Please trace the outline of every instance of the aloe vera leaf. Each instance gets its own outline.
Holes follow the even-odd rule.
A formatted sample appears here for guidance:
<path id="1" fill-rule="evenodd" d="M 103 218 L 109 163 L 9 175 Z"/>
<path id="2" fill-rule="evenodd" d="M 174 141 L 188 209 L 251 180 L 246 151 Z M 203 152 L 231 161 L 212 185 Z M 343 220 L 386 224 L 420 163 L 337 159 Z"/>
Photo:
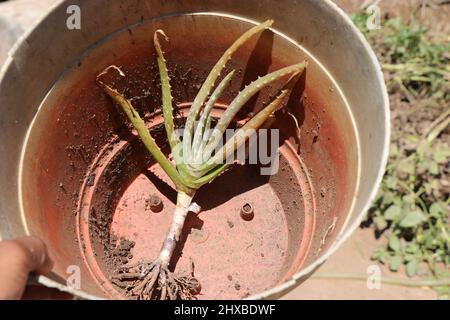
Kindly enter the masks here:
<path id="1" fill-rule="evenodd" d="M 213 151 L 222 138 L 223 133 L 227 128 L 232 120 L 242 107 L 259 91 L 274 81 L 288 74 L 300 74 L 306 67 L 308 62 L 304 61 L 303 62 L 278 70 L 256 80 L 247 86 L 238 95 L 232 102 L 227 109 L 217 124 L 211 135 L 208 143 L 203 152 L 207 154 L 212 154 Z"/>
<path id="2" fill-rule="evenodd" d="M 176 163 L 178 164 L 180 161 L 180 150 L 179 150 L 181 142 L 179 138 L 175 133 L 174 125 L 173 108 L 173 98 L 171 92 L 170 78 L 168 74 L 168 71 L 165 58 L 158 38 L 158 34 L 162 35 L 167 42 L 169 39 L 166 35 L 163 30 L 158 29 L 154 34 L 154 46 L 156 50 L 157 54 L 157 62 L 158 64 L 160 77 L 162 94 L 162 107 L 165 127 L 170 147 Z"/>
<path id="3" fill-rule="evenodd" d="M 218 152 L 210 161 L 206 170 L 210 170 L 204 176 L 192 183 L 192 187 L 199 188 L 204 185 L 211 182 L 221 174 L 228 169 L 231 164 L 222 162 L 226 160 L 226 155 L 233 154 L 237 150 L 261 127 L 272 123 L 269 118 L 279 107 L 285 98 L 290 94 L 291 90 L 282 90 L 280 94 L 268 105 L 250 120 L 241 128 L 235 134 Z"/>
<path id="4" fill-rule="evenodd" d="M 226 160 L 225 156 L 232 154 L 240 148 L 250 137 L 253 134 L 263 125 L 264 125 L 269 118 L 279 107 L 285 98 L 290 94 L 291 90 L 282 90 L 280 94 L 268 105 L 264 109 L 259 112 L 253 117 L 241 128 L 236 132 L 233 136 L 210 160 L 211 163 L 222 163 Z"/>
<path id="5" fill-rule="evenodd" d="M 186 158 L 190 159 L 192 155 L 192 138 L 195 120 L 196 120 L 201 109 L 215 82 L 228 61 L 230 60 L 233 53 L 248 40 L 253 36 L 268 28 L 273 24 L 273 20 L 268 20 L 252 28 L 245 33 L 237 40 L 233 44 L 229 49 L 228 48 L 213 68 L 198 93 L 191 107 L 186 123 L 183 138 L 183 153 Z"/>
<path id="6" fill-rule="evenodd" d="M 208 101 L 205 107 L 202 111 L 194 136 L 193 144 L 192 145 L 193 155 L 197 162 L 201 157 L 201 153 L 202 149 L 200 146 L 204 138 L 205 128 L 208 121 L 210 122 L 210 118 L 209 116 L 213 107 L 225 89 L 226 89 L 235 73 L 235 70 L 233 70 L 225 77 L 214 91 Z"/>
<path id="7" fill-rule="evenodd" d="M 142 141 L 148 150 L 174 183 L 178 190 L 188 193 L 192 193 L 194 191 L 185 185 L 185 183 L 179 173 L 162 152 L 147 128 L 143 119 L 139 115 L 132 105 L 130 101 L 124 97 L 116 90 L 101 82 L 100 83 L 107 94 L 120 105 L 123 110 L 138 133 Z"/>
<path id="8" fill-rule="evenodd" d="M 205 125 L 204 132 L 202 134 L 203 138 L 207 141 L 209 136 L 209 130 L 211 129 L 211 125 L 212 119 L 211 115 L 209 115 Z"/>
<path id="9" fill-rule="evenodd" d="M 184 162 L 182 151 L 182 145 L 178 136 L 176 135 L 174 127 L 173 108 L 173 99 L 171 92 L 170 78 L 168 74 L 168 69 L 158 37 L 158 33 L 164 37 L 166 41 L 169 41 L 163 30 L 158 29 L 154 35 L 154 44 L 157 54 L 157 60 L 159 69 L 162 92 L 162 107 L 166 132 L 173 157 L 180 174 L 186 182 L 199 177 L 191 175 L 189 170 Z"/>
<path id="10" fill-rule="evenodd" d="M 192 181 L 190 187 L 196 190 L 200 188 L 204 185 L 211 182 L 221 174 L 228 169 L 231 164 L 226 163 L 221 165 L 212 167 L 209 171 L 205 173 L 196 180 Z"/>
<path id="11" fill-rule="evenodd" d="M 212 119 L 211 115 L 209 115 L 206 122 L 202 135 L 202 140 L 197 150 L 197 155 L 195 159 L 196 163 L 196 164 L 201 163 L 201 165 L 203 165 L 205 161 L 203 160 L 204 156 L 203 150 L 211 134 L 211 125 Z M 198 166 L 196 166 L 195 169 L 198 169 Z"/>
<path id="12" fill-rule="evenodd" d="M 227 160 L 226 155 L 233 155 L 235 151 L 239 149 L 256 131 L 258 129 L 263 126 L 272 124 L 271 117 L 273 114 L 279 107 L 285 98 L 291 93 L 291 89 L 285 89 L 268 105 L 264 109 L 259 112 L 252 118 L 230 138 L 227 142 L 202 168 L 198 169 L 198 172 L 203 173 L 211 171 L 215 167 L 220 166 L 223 162 Z M 219 175 L 222 172 L 218 172 Z"/>

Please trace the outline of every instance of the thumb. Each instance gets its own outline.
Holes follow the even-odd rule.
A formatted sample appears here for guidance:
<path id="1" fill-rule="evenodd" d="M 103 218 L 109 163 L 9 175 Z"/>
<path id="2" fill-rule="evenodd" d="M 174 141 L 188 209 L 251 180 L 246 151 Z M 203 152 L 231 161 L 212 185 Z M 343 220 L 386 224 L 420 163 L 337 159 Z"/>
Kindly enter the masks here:
<path id="1" fill-rule="evenodd" d="M 27 282 L 29 273 L 32 272 L 43 274 L 50 272 L 53 264 L 48 255 L 46 246 L 44 242 L 38 238 L 34 237 L 24 237 L 11 241 L 4 241 L 0 242 L 0 300 L 9 299 L 20 299 L 24 292 Z"/>

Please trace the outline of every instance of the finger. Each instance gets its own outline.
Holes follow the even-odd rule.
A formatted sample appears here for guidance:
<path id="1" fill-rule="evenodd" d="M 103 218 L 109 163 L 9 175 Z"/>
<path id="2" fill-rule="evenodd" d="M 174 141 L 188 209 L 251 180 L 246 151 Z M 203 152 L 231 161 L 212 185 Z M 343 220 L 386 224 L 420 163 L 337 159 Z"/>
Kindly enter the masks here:
<path id="1" fill-rule="evenodd" d="M 4 241 L 0 242 L 0 299 L 20 299 L 25 289 L 29 273 L 33 271 L 40 272 L 47 272 L 52 268 L 52 263 L 47 254 L 46 246 L 40 239 L 33 237 L 26 237 L 13 241 Z"/>
<path id="2" fill-rule="evenodd" d="M 24 246 L 31 253 L 34 265 L 29 270 L 39 274 L 47 274 L 52 270 L 53 266 L 53 262 L 48 254 L 47 248 L 45 243 L 40 239 L 33 236 L 18 238 L 15 240 Z"/>

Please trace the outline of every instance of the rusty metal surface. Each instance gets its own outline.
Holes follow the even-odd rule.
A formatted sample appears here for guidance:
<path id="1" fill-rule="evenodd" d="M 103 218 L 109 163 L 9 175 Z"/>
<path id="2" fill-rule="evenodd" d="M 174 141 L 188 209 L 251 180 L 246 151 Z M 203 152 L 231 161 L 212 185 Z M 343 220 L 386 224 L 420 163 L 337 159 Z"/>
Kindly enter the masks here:
<path id="1" fill-rule="evenodd" d="M 63 22 L 65 7 L 61 5 L 27 37 L 27 44 L 18 48 L 3 74 L 0 86 L 0 107 L 7 116 L 0 124 L 6 135 L 1 147 L 9 156 L 0 160 L 0 174 L 12 184 L 1 186 L 2 207 L 0 215 L 5 222 L 0 231 L 6 237 L 25 232 L 20 215 L 15 214 L 22 200 L 25 217 L 30 231 L 43 237 L 51 244 L 51 254 L 57 261 L 55 272 L 64 277 L 65 266 L 78 263 L 82 268 L 84 290 L 98 295 L 102 292 L 91 276 L 82 247 L 89 242 L 84 237 L 78 244 L 75 220 L 80 213 L 77 207 L 91 166 L 102 149 L 116 136 L 126 141 L 130 139 L 124 120 L 94 83 L 96 73 L 111 63 L 119 63 L 125 67 L 135 85 L 129 85 L 134 96 L 147 85 L 151 86 L 151 77 L 156 77 L 152 62 L 150 41 L 145 42 L 156 26 L 163 26 L 172 40 L 167 49 L 171 69 L 185 74 L 191 67 L 195 76 L 189 81 L 200 82 L 219 55 L 250 24 L 232 18 L 207 15 L 168 17 L 154 21 L 149 18 L 175 12 L 217 11 L 235 13 L 260 20 L 269 16 L 277 21 L 275 28 L 298 41 L 310 53 L 311 67 L 307 72 L 303 95 L 293 102 L 292 110 L 300 125 L 300 139 L 295 139 L 296 128 L 288 118 L 280 118 L 278 125 L 286 134 L 286 143 L 299 149 L 300 157 L 310 171 L 307 176 L 314 193 L 302 206 L 310 205 L 315 213 L 315 228 L 307 240 L 311 242 L 306 260 L 293 258 L 288 266 L 277 267 L 277 276 L 255 291 L 249 292 L 257 297 L 277 296 L 294 285 L 293 280 L 282 284 L 279 279 L 302 276 L 326 258 L 331 246 L 350 233 L 359 220 L 377 185 L 384 165 L 386 142 L 389 131 L 386 124 L 387 112 L 384 87 L 373 55 L 340 13 L 328 2 L 299 1 L 279 1 L 279 9 L 287 14 L 277 20 L 278 13 L 270 11 L 270 1 L 258 2 L 257 11 L 250 3 L 209 1 L 202 9 L 194 2 L 171 3 L 155 1 L 116 1 L 100 9 L 99 2 L 82 2 L 84 15 L 95 14 L 96 18 L 86 20 L 81 31 L 47 30 L 50 26 Z M 234 91 L 257 74 L 297 61 L 309 55 L 285 39 L 263 35 L 260 41 L 249 43 L 233 62 L 243 70 L 240 79 L 233 84 Z M 25 133 L 43 97 L 59 76 L 70 64 L 74 68 L 62 78 L 46 100 L 33 124 L 22 166 L 22 199 L 17 195 L 18 163 Z M 186 86 L 182 81 L 178 84 L 179 102 L 189 102 L 196 90 L 183 90 Z M 155 95 L 137 103 L 140 109 L 158 106 L 159 96 Z M 287 235 L 300 237 L 308 234 L 293 224 L 286 228 Z M 108 41 L 94 47 L 93 51 L 81 53 L 111 33 L 123 30 Z M 288 219 L 297 219 L 302 216 L 302 210 L 289 214 L 284 208 L 281 215 Z M 48 50 L 49 36 L 65 40 Z M 120 196 L 110 215 L 123 205 Z M 366 180 L 359 181 L 359 164 Z M 134 192 L 141 192 L 146 185 L 142 182 Z M 25 96 L 16 94 L 21 88 L 30 94 Z M 302 250 L 299 246 L 292 248 L 293 255 Z M 260 95 L 259 101 L 266 99 L 269 93 Z M 343 228 L 347 219 L 351 222 L 351 227 Z M 330 73 L 339 86 L 335 85 L 326 72 Z M 289 23 L 290 18 L 296 20 L 296 27 Z M 125 228 L 117 228 L 121 232 L 130 232 Z M 193 47 L 191 35 L 196 34 Z M 231 200 L 230 207 L 239 205 Z M 287 243 L 281 239 L 280 246 Z M 350 59 L 339 59 L 345 55 Z"/>

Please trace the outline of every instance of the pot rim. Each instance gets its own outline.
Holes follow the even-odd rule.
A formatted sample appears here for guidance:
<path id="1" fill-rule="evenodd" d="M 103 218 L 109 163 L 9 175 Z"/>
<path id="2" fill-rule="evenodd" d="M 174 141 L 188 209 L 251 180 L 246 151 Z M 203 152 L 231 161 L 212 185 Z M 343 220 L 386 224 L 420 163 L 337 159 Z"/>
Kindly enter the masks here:
<path id="1" fill-rule="evenodd" d="M 376 196 L 383 177 L 388 160 L 391 131 L 389 98 L 381 66 L 374 51 L 364 36 L 354 24 L 348 15 L 336 4 L 331 0 L 321 0 L 339 15 L 342 20 L 353 32 L 357 39 L 364 48 L 375 68 L 377 82 L 381 89 L 383 109 L 385 122 L 384 125 L 386 131 L 383 150 L 381 156 L 381 166 L 365 205 L 359 214 L 355 217 L 355 221 L 351 225 L 346 224 L 342 229 L 331 246 L 324 254 L 304 269 L 293 275 L 291 279 L 279 285 L 258 294 L 246 298 L 243 300 L 254 300 L 267 299 L 274 296 L 280 297 L 299 285 L 329 258 L 352 234 L 360 224 L 362 220 Z M 0 69 L 0 82 L 2 82 L 8 70 L 13 64 L 15 55 L 38 26 L 46 20 L 50 14 L 68 0 L 56 0 L 45 12 L 42 16 L 31 25 L 29 29 L 22 34 L 10 50 L 6 59 L 3 65 Z M 50 277 L 40 275 L 35 280 L 40 284 L 47 287 L 59 289 L 61 291 L 66 292 L 83 299 L 96 300 L 103 300 L 103 298 L 78 290 L 66 285 L 61 284 Z M 0 240 L 2 240 L 2 236 L 0 232 Z M 20 183 L 19 185 L 19 195 L 20 193 Z"/>
<path id="2" fill-rule="evenodd" d="M 352 224 L 344 227 L 336 238 L 335 242 L 331 246 L 323 255 L 304 269 L 295 274 L 292 279 L 282 284 L 256 295 L 248 297 L 249 300 L 256 299 L 265 299 L 272 295 L 278 295 L 282 296 L 287 290 L 298 286 L 333 254 L 337 251 L 342 244 L 350 237 L 360 224 L 370 207 L 377 194 L 383 178 L 389 155 L 389 147 L 391 134 L 390 109 L 389 95 L 380 63 L 373 49 L 363 34 L 354 24 L 348 15 L 336 4 L 331 0 L 322 0 L 325 2 L 342 17 L 344 21 L 356 35 L 368 54 L 371 60 L 376 67 L 376 77 L 382 90 L 382 96 L 384 108 L 386 133 L 385 135 L 383 152 L 381 156 L 381 166 L 367 201 L 363 208 Z"/>

